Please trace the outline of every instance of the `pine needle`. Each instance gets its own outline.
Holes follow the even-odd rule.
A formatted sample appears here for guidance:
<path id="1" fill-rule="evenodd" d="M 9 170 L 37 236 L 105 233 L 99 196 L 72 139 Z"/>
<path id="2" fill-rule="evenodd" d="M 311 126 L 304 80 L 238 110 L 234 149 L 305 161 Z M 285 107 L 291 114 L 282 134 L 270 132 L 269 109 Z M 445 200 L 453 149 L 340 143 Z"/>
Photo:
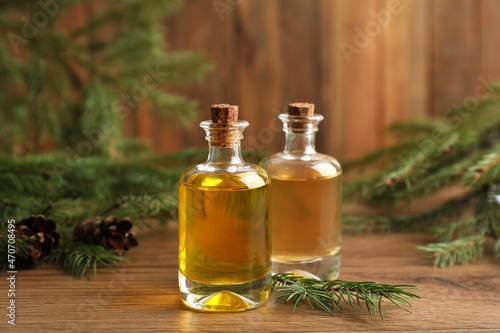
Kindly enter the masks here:
<path id="1" fill-rule="evenodd" d="M 418 247 L 419 250 L 431 252 L 434 259 L 434 268 L 438 267 L 443 268 L 447 266 L 452 266 L 457 262 L 461 262 L 462 264 L 466 264 L 470 261 L 482 256 L 484 252 L 484 244 L 487 238 L 482 235 L 478 235 L 456 239 L 450 242 L 432 243 L 425 246 Z"/>
<path id="2" fill-rule="evenodd" d="M 324 281 L 296 276 L 287 273 L 282 274 L 275 274 L 272 278 L 274 291 L 277 291 L 276 302 L 290 302 L 294 305 L 292 311 L 294 312 L 301 302 L 306 302 L 314 309 L 318 309 L 326 312 L 333 316 L 335 311 L 344 311 L 340 303 L 344 303 L 354 309 L 358 306 L 361 310 L 364 305 L 371 317 L 378 312 L 381 318 L 384 320 L 382 309 L 382 301 L 387 300 L 391 302 L 399 308 L 408 311 L 404 306 L 408 305 L 412 305 L 411 298 L 421 298 L 421 297 L 405 290 L 412 289 L 420 289 L 412 285 L 399 285 L 381 284 L 373 282 L 356 282 L 341 280 Z"/>
<path id="3" fill-rule="evenodd" d="M 114 271 L 118 271 L 114 267 L 110 266 L 122 262 L 130 262 L 130 259 L 124 257 L 119 254 L 122 252 L 114 249 L 106 249 L 98 245 L 91 245 L 79 243 L 70 243 L 57 248 L 47 259 L 47 263 L 58 263 L 62 264 L 66 271 L 71 274 L 76 278 L 83 278 L 88 270 L 88 279 L 91 280 L 91 278 L 97 274 L 98 264 Z"/>

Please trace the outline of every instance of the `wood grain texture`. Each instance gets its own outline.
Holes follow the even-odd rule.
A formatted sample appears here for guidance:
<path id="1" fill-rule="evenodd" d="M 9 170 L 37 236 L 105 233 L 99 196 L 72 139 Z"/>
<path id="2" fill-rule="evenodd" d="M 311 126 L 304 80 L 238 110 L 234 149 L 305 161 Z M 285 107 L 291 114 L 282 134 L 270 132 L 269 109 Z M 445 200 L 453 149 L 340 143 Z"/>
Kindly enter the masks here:
<path id="1" fill-rule="evenodd" d="M 191 129 L 180 131 L 169 127 L 167 123 L 154 116 L 148 123 L 146 114 L 140 114 L 138 122 L 147 123 L 142 132 L 158 152 L 167 152 L 186 147 L 205 147 L 204 133 L 196 124 L 207 118 L 209 106 L 214 103 L 240 104 L 241 118 L 251 122 L 245 133 L 247 148 L 275 151 L 283 148 L 284 136 L 277 126 L 276 115 L 291 102 L 313 102 L 318 112 L 325 116 L 317 140 L 318 150 L 343 159 L 358 156 L 391 141 L 383 131 L 384 127 L 393 121 L 430 116 L 438 118 L 446 108 L 474 95 L 481 75 L 485 80 L 500 79 L 500 45 L 498 37 L 500 5 L 497 0 L 359 0 L 318 0 L 314 1 L 294 0 L 187 0 L 183 9 L 166 20 L 168 45 L 172 49 L 203 50 L 215 64 L 215 71 L 203 82 L 171 89 L 199 102 L 199 114 Z M 376 23 L 380 12 L 389 10 L 392 6 L 403 7 L 401 12 L 391 14 L 389 23 L 378 30 Z M 356 48 L 347 60 L 341 44 L 346 43 Z M 133 126 L 124 127 L 127 135 L 133 135 Z M 365 44 L 358 31 L 369 35 Z"/>
<path id="2" fill-rule="evenodd" d="M 377 17 L 380 22 L 386 27 L 382 30 L 381 37 L 384 49 L 383 58 L 383 95 L 384 105 L 381 114 L 383 121 L 379 132 L 382 134 L 383 128 L 397 121 L 401 121 L 410 118 L 410 101 L 408 94 L 411 90 L 412 82 L 410 75 L 410 69 L 416 65 L 409 60 L 412 54 L 412 50 L 411 45 L 415 42 L 410 38 L 415 36 L 411 36 L 412 17 L 414 14 L 409 6 L 413 5 L 411 1 L 402 1 L 396 10 L 389 11 L 392 0 L 385 0 L 383 8 L 379 10 Z M 384 143 L 392 143 L 394 139 L 385 134 L 382 139 Z M 401 94 L 402 91 L 409 92 Z"/>
<path id="3" fill-rule="evenodd" d="M 500 39 L 497 37 L 500 30 L 500 2 L 496 0 L 482 0 L 481 5 L 481 35 L 482 75 L 488 80 L 500 77 Z"/>
<path id="4" fill-rule="evenodd" d="M 359 10 L 359 3 L 344 1 L 338 3 L 338 11 L 343 15 L 336 18 L 339 20 L 338 31 L 338 46 L 339 50 L 337 54 L 340 60 L 337 73 L 340 77 L 337 98 L 339 99 L 338 108 L 343 115 L 343 149 L 340 153 L 342 157 L 351 158 L 376 147 L 380 144 L 379 140 L 381 120 L 380 116 L 381 108 L 380 98 L 383 79 L 381 69 L 381 59 L 379 49 L 381 42 L 380 35 L 383 30 L 372 15 L 379 10 L 379 0 L 368 0 L 364 2 L 363 10 Z"/>
<path id="5" fill-rule="evenodd" d="M 434 105 L 431 111 L 433 115 L 437 116 L 441 114 L 444 109 L 460 103 L 468 96 L 473 95 L 474 89 L 477 84 L 477 77 L 481 70 L 481 57 L 480 52 L 481 48 L 480 19 L 480 1 L 472 0 L 441 0 L 434 2 L 434 34 L 433 59 L 434 63 L 433 72 L 433 99 Z"/>
<path id="6" fill-rule="evenodd" d="M 407 66 L 408 70 L 407 84 L 405 93 L 401 94 L 407 98 L 409 109 L 409 118 L 423 118 L 430 115 L 431 96 L 429 83 L 431 79 L 430 73 L 430 50 L 433 32 L 431 29 L 432 17 L 432 4 L 434 0 L 421 0 L 417 2 L 413 1 L 409 3 L 409 29 L 408 62 Z"/>
<path id="7" fill-rule="evenodd" d="M 237 104 L 236 93 L 234 85 L 234 73 L 237 72 L 234 66 L 235 55 L 237 51 L 234 39 L 236 18 L 237 14 L 235 5 L 220 8 L 215 6 L 215 1 L 186 0 L 183 8 L 165 21 L 168 48 L 172 50 L 185 50 L 198 51 L 202 50 L 211 61 L 216 69 L 205 77 L 204 82 L 196 82 L 180 86 L 172 87 L 171 90 L 198 102 L 198 112 L 191 129 L 173 129 L 159 117 L 154 117 L 156 130 L 152 134 L 155 138 L 153 145 L 156 149 L 163 152 L 177 150 L 181 148 L 206 145 L 205 132 L 198 127 L 199 122 L 210 119 L 210 105 L 220 103 Z M 169 136 L 168 132 L 174 132 L 174 137 Z"/>
<path id="8" fill-rule="evenodd" d="M 487 250 L 486 256 L 468 265 L 444 269 L 433 269 L 425 259 L 424 254 L 414 248 L 434 239 L 424 234 L 374 234 L 343 238 L 340 279 L 398 284 L 416 284 L 422 289 L 416 292 L 424 298 L 416 301 L 410 313 L 400 310 L 385 301 L 383 309 L 386 320 L 382 321 L 379 317 L 370 318 L 366 310 L 352 309 L 336 313 L 334 318 L 320 311 L 313 310 L 304 304 L 293 313 L 290 304 L 275 304 L 270 300 L 261 308 L 241 313 L 203 313 L 191 311 L 182 305 L 179 297 L 177 283 L 177 230 L 138 235 L 140 246 L 132 249 L 129 255 L 132 263 L 119 265 L 121 274 L 102 269 L 92 281 L 74 279 L 55 266 L 47 265 L 33 270 L 21 271 L 17 274 L 16 287 L 16 300 L 17 310 L 16 327 L 7 326 L 5 317 L 0 323 L 0 332 L 26 332 L 42 329 L 46 331 L 87 332 L 151 331 L 160 332 L 358 332 L 388 331 L 421 332 L 494 332 L 500 329 L 499 299 L 500 287 L 500 266 L 493 259 L 491 250 Z M 0 290 L 7 290 L 7 281 L 4 277 L 0 281 Z M 6 296 L 2 295 L 2 305 Z"/>
<path id="9" fill-rule="evenodd" d="M 241 1 L 239 6 L 235 7 L 237 21 L 235 21 L 236 31 L 234 38 L 236 52 L 232 58 L 236 67 L 232 74 L 234 86 L 234 103 L 240 105 L 240 118 L 250 122 L 250 127 L 244 132 L 245 138 L 244 147 L 247 149 L 258 150 L 271 145 L 277 150 L 277 138 L 283 136 L 279 127 L 274 131 L 269 130 L 269 123 L 277 113 L 272 110 L 281 108 L 283 76 L 287 73 L 280 70 L 283 49 L 280 43 L 282 30 L 280 26 L 279 14 L 281 10 L 279 2 L 275 1 L 269 3 L 265 0 L 256 0 L 252 1 Z"/>
<path id="10" fill-rule="evenodd" d="M 321 65 L 322 69 L 321 82 L 321 96 L 322 100 L 320 109 L 323 114 L 329 115 L 320 126 L 321 131 L 318 136 L 318 141 L 323 143 L 324 148 L 318 147 L 322 151 L 328 150 L 338 156 L 340 155 L 343 149 L 344 136 L 343 127 L 343 114 L 340 110 L 340 100 L 336 97 L 342 84 L 338 79 L 340 77 L 335 74 L 339 71 L 341 60 L 337 55 L 339 51 L 338 33 L 337 32 L 340 26 L 340 22 L 335 19 L 334 13 L 338 12 L 338 1 L 333 1 L 323 0 L 321 3 Z M 323 132 L 323 127 L 327 128 Z M 329 133 L 322 133 L 327 131 Z"/>

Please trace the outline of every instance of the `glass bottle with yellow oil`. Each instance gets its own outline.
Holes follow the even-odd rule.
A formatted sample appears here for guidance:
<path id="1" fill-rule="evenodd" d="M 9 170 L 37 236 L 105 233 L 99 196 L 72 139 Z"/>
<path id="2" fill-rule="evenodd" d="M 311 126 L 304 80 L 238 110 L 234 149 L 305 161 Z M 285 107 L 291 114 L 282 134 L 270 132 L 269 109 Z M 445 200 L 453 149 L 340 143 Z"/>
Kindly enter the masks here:
<path id="1" fill-rule="evenodd" d="M 272 273 L 281 273 L 288 272 L 307 277 L 321 279 L 334 279 L 339 275 L 341 240 L 340 223 L 342 188 L 342 170 L 338 161 L 332 157 L 317 153 L 315 149 L 315 135 L 318 130 L 318 124 L 324 117 L 314 113 L 314 105 L 306 103 L 294 103 L 289 105 L 288 114 L 284 113 L 278 116 L 283 122 L 286 135 L 285 151 L 267 157 L 259 164 L 268 171 L 271 178 L 272 226 Z"/>
<path id="2" fill-rule="evenodd" d="M 187 169 L 181 176 L 179 183 L 179 283 L 182 301 L 189 307 L 203 311 L 242 311 L 260 306 L 268 299 L 271 289 L 271 261 L 270 184 L 268 174 L 261 167 L 246 162 L 242 159 L 240 145 L 243 130 L 248 126 L 248 121 L 238 121 L 238 107 L 226 104 L 217 104 L 212 106 L 212 121 L 203 121 L 200 125 L 206 132 L 209 143 L 209 154 L 207 162 Z"/>

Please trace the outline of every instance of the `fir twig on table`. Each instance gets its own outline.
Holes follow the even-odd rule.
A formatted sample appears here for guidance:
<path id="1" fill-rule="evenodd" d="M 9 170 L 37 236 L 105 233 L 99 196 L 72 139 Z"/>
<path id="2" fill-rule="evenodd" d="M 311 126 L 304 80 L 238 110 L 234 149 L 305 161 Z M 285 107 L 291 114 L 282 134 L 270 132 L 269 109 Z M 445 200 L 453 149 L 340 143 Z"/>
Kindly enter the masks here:
<path id="1" fill-rule="evenodd" d="M 274 291 L 277 291 L 276 302 L 293 302 L 293 312 L 301 302 L 306 302 L 314 309 L 316 308 L 324 311 L 334 316 L 333 312 L 337 310 L 343 311 L 342 302 L 355 309 L 355 303 L 361 310 L 365 305 L 371 317 L 378 312 L 382 319 L 384 319 L 382 311 L 382 300 L 388 300 L 394 304 L 400 309 L 408 310 L 403 306 L 408 305 L 412 305 L 411 299 L 421 297 L 405 290 L 410 289 L 420 289 L 412 285 L 399 285 L 381 284 L 373 282 L 356 282 L 341 280 L 324 281 L 296 276 L 286 273 L 282 274 L 275 274 L 272 278 Z"/>

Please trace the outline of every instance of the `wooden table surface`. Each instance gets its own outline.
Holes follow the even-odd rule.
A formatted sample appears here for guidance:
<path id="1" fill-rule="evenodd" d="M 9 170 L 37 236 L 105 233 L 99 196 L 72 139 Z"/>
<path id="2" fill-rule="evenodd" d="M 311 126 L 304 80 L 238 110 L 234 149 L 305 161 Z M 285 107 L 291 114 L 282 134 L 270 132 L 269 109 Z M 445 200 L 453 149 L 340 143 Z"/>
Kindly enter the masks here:
<path id="1" fill-rule="evenodd" d="M 18 272 L 16 284 L 16 327 L 8 326 L 5 309 L 8 286 L 4 276 L 0 285 L 2 316 L 0 331 L 32 332 L 37 328 L 45 331 L 90 332 L 152 331 L 157 332 L 209 331 L 244 332 L 351 332 L 367 331 L 478 332 L 500 332 L 500 266 L 493 258 L 491 249 L 487 251 L 486 256 L 468 265 L 444 269 L 433 269 L 422 253 L 414 248 L 433 239 L 426 234 L 372 234 L 343 238 L 341 272 L 339 278 L 358 281 L 367 280 L 384 283 L 417 285 L 422 289 L 416 292 L 424 298 L 416 301 L 410 313 L 399 310 L 388 302 L 384 303 L 385 322 L 377 316 L 371 319 L 366 310 L 349 310 L 337 312 L 335 318 L 323 312 L 311 309 L 305 304 L 292 313 L 292 305 L 268 301 L 262 308 L 238 313 L 201 313 L 184 308 L 179 298 L 177 283 L 177 231 L 147 233 L 139 236 L 140 245 L 129 252 L 132 263 L 119 265 L 120 274 L 102 268 L 92 281 L 75 279 L 64 273 L 59 266 L 47 265 L 31 270 Z"/>

